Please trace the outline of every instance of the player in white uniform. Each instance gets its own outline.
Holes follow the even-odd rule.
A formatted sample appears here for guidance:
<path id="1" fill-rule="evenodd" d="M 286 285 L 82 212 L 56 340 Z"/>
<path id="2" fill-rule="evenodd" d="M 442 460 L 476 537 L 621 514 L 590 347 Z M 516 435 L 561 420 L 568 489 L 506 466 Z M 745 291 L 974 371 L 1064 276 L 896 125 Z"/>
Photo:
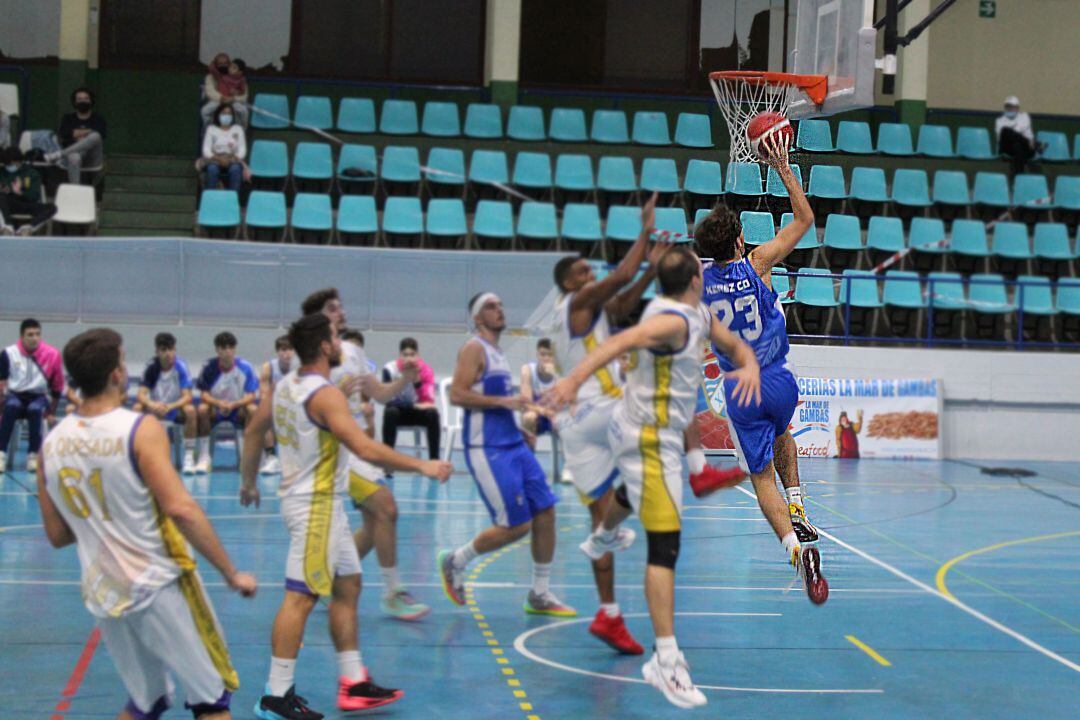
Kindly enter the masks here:
<path id="1" fill-rule="evenodd" d="M 525 433 L 526 441 L 534 450 L 538 436 L 553 431 L 550 419 L 540 411 L 539 404 L 544 393 L 550 389 L 558 378 L 552 344 L 550 338 L 541 338 L 536 344 L 536 359 L 523 365 L 520 372 L 520 383 L 521 393 L 531 402 L 537 404 L 536 408 L 525 410 L 521 415 L 521 425 Z"/>
<path id="2" fill-rule="evenodd" d="M 430 612 L 430 607 L 416 600 L 401 582 L 397 567 L 397 545 L 396 528 L 398 513 L 392 490 L 388 484 L 384 470 L 351 454 L 348 467 L 349 493 L 355 507 L 361 509 L 363 524 L 354 537 L 360 557 L 365 558 L 374 547 L 384 586 L 380 607 L 387 615 L 403 621 L 419 620 Z M 382 383 L 372 371 L 363 348 L 351 342 L 344 342 L 342 346 L 342 360 L 340 366 L 332 370 L 330 378 L 345 394 L 357 423 L 366 430 L 370 427 L 366 411 L 370 407 L 368 398 L 383 403 L 389 402 L 408 384 L 417 380 L 407 367 L 401 377 L 390 383 Z M 311 293 L 300 306 L 304 315 L 321 312 L 329 318 L 339 334 L 347 329 L 347 318 L 337 288 L 328 288 Z"/>
<path id="3" fill-rule="evenodd" d="M 249 362 L 236 354 L 237 338 L 230 332 L 226 331 L 214 336 L 215 358 L 208 359 L 201 371 L 196 385 L 201 392 L 198 407 L 198 440 L 199 460 L 194 469 L 198 473 L 205 474 L 210 472 L 212 463 L 209 440 L 212 428 L 222 422 L 231 422 L 238 433 L 242 432 L 256 403 L 259 386 L 257 373 Z"/>
<path id="4" fill-rule="evenodd" d="M 273 393 L 273 389 L 280 380 L 295 368 L 295 354 L 287 335 L 281 335 L 275 341 L 275 357 L 267 361 L 260 369 L 259 383 L 260 387 L 260 396 Z M 269 475 L 280 474 L 281 470 L 279 461 L 275 453 L 275 437 L 271 430 L 264 439 L 264 457 L 258 473 Z"/>
<path id="5" fill-rule="evenodd" d="M 338 708 L 347 711 L 369 709 L 396 701 L 403 693 L 375 686 L 363 664 L 357 642 L 357 603 L 360 592 L 360 559 L 350 532 L 343 499 L 348 489 L 349 452 L 381 466 L 416 472 L 444 482 L 453 468 L 442 461 L 421 461 L 398 453 L 370 439 L 357 424 L 345 396 L 330 381 L 331 368 L 341 361 L 341 344 L 329 319 L 321 312 L 304 317 L 292 325 L 289 337 L 302 366 L 284 377 L 276 386 L 272 397 L 263 397 L 249 424 L 242 466 L 241 503 L 258 505 L 257 471 L 260 453 L 257 440 L 272 426 L 278 439 L 283 471 L 278 493 L 290 540 L 286 565 L 285 596 L 273 625 L 271 670 L 265 693 L 255 706 L 255 715 L 264 720 L 316 720 L 324 716 L 309 709 L 294 690 L 295 665 L 307 619 L 320 596 L 330 596 L 329 623 L 339 670 Z"/>
<path id="6" fill-rule="evenodd" d="M 94 329 L 76 336 L 64 347 L 64 363 L 84 396 L 77 413 L 69 415 L 47 436 L 38 473 L 38 496 L 46 534 L 54 548 L 76 543 L 81 569 L 82 598 L 88 610 L 95 616 L 106 646 L 130 696 L 120 720 L 156 720 L 170 707 L 174 675 L 183 689 L 186 703 L 196 718 L 229 718 L 230 695 L 240 686 L 221 630 L 197 570 L 189 543 L 221 572 L 229 587 L 250 598 L 258 587 L 254 576 L 236 570 L 201 508 L 187 492 L 172 465 L 168 436 L 157 418 L 123 409 L 127 383 L 121 336 L 110 329 Z"/>
<path id="7" fill-rule="evenodd" d="M 706 697 L 693 684 L 674 637 L 674 570 L 680 546 L 682 478 L 682 462 L 685 455 L 684 432 L 692 421 L 701 380 L 703 341 L 708 338 L 740 368 L 729 374 L 729 381 L 737 381 L 734 397 L 745 403 L 756 397 L 760 386 L 759 368 L 752 349 L 726 329 L 700 303 L 702 285 L 701 262 L 686 247 L 673 248 L 659 260 L 658 277 L 663 295 L 650 302 L 638 325 L 607 340 L 582 360 L 549 394 L 549 402 L 556 407 L 571 402 L 597 372 L 628 351 L 632 354 L 624 394 L 610 421 L 609 441 L 616 457 L 621 481 L 611 511 L 587 542 L 603 550 L 615 543 L 618 523 L 628 515 L 631 507 L 638 513 L 647 536 L 648 546 L 645 592 L 656 637 L 656 652 L 642 668 L 645 679 L 663 692 L 670 702 L 684 708 L 705 705 Z"/>

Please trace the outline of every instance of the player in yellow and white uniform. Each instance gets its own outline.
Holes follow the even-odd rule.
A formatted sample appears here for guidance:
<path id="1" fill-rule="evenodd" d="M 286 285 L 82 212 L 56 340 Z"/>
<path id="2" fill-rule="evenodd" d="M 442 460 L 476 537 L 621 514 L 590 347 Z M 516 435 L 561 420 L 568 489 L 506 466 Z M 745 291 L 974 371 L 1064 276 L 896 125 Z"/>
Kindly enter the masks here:
<path id="1" fill-rule="evenodd" d="M 289 337 L 302 366 L 276 385 L 273 397 L 264 397 L 246 430 L 242 467 L 241 503 L 258 504 L 257 474 L 260 450 L 257 442 L 272 425 L 278 438 L 282 464 L 281 511 L 291 538 L 286 565 L 285 597 L 273 625 L 271 672 L 265 693 L 255 706 L 255 715 L 266 720 L 313 716 L 294 690 L 293 677 L 306 621 L 319 596 L 330 596 L 329 621 L 339 669 L 338 708 L 347 711 L 370 709 L 398 700 L 402 692 L 375 686 L 363 665 L 357 641 L 357 603 L 360 591 L 360 559 L 351 537 L 344 502 L 350 452 L 376 465 L 416 472 L 445 482 L 452 466 L 438 461 L 423 462 L 400 454 L 368 437 L 355 421 L 345 397 L 330 381 L 331 367 L 340 363 L 341 345 L 334 327 L 323 313 L 315 313 L 295 322 Z"/>
<path id="2" fill-rule="evenodd" d="M 108 650 L 131 698 L 121 717 L 158 719 L 171 704 L 174 675 L 183 689 L 186 703 L 196 718 L 229 718 L 230 696 L 240 686 L 223 635 L 199 575 L 189 542 L 222 573 L 229 587 L 249 597 L 256 592 L 255 577 L 236 571 L 203 511 L 187 492 L 172 466 L 168 437 L 158 419 L 122 408 L 127 382 L 121 336 L 110 329 L 94 329 L 76 336 L 64 347 L 64 363 L 84 396 L 78 411 L 68 416 L 47 436 L 38 473 L 39 500 L 46 533 L 54 548 L 76 543 L 80 563 L 83 602 L 97 621 Z"/>
<path id="3" fill-rule="evenodd" d="M 549 401 L 555 407 L 572 402 L 593 375 L 626 352 L 638 354 L 628 371 L 622 399 L 613 414 L 608 434 L 617 462 L 621 484 L 606 518 L 582 547 L 607 548 L 615 541 L 619 524 L 633 507 L 640 517 L 648 539 L 646 594 L 656 636 L 656 652 L 643 667 L 644 678 L 663 692 L 671 703 L 687 708 L 705 704 L 706 698 L 691 682 L 687 666 L 674 638 L 674 571 L 679 549 L 681 525 L 682 465 L 685 454 L 684 431 L 692 422 L 700 382 L 703 339 L 707 337 L 739 367 L 728 378 L 737 382 L 733 397 L 743 402 L 751 401 L 760 390 L 759 368 L 752 349 L 724 327 L 700 303 L 702 276 L 700 259 L 688 249 L 676 247 L 659 259 L 657 274 L 663 295 L 650 302 L 639 324 L 607 340 L 584 359 L 549 394 Z"/>

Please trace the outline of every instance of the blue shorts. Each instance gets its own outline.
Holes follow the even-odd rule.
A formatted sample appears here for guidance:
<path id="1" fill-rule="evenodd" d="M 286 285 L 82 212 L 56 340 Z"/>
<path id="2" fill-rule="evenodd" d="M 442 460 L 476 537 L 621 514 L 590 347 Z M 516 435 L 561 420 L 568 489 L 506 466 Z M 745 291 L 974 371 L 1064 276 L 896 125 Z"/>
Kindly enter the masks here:
<path id="1" fill-rule="evenodd" d="M 239 418 L 240 409 L 235 409 L 227 414 L 222 414 L 219 409 L 215 409 L 211 421 L 211 426 L 215 426 L 224 422 L 229 422 L 235 427 L 240 428 L 243 424 Z"/>
<path id="2" fill-rule="evenodd" d="M 175 408 L 167 413 L 163 419 L 172 423 L 181 423 L 184 421 L 179 418 L 185 414 L 185 410 L 181 408 Z"/>
<path id="3" fill-rule="evenodd" d="M 546 475 L 532 451 L 523 442 L 516 445 L 500 447 L 468 447 L 465 454 L 466 462 L 494 524 L 503 527 L 513 527 L 529 521 L 538 513 L 555 505 L 557 501 L 547 482 Z"/>
<path id="4" fill-rule="evenodd" d="M 750 473 L 762 472 L 773 459 L 773 447 L 775 440 L 787 431 L 798 401 L 798 386 L 788 363 L 775 363 L 761 369 L 761 402 L 741 407 L 731 398 L 736 381 L 724 380 L 724 390 L 727 416 L 732 439 L 744 470 Z"/>
<path id="5" fill-rule="evenodd" d="M 551 432 L 552 428 L 551 422 L 549 418 L 545 416 L 540 416 L 537 422 L 536 435 L 538 436 L 546 434 Z"/>

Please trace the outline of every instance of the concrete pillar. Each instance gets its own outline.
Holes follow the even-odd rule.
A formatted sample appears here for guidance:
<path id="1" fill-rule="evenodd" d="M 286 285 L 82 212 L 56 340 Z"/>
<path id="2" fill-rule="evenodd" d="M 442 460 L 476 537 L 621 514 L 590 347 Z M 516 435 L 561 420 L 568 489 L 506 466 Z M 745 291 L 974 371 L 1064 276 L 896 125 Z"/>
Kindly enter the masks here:
<path id="1" fill-rule="evenodd" d="M 87 84 L 87 74 L 90 42 L 91 14 L 91 5 L 97 6 L 97 0 L 61 0 L 60 34 L 59 45 L 59 62 L 57 86 L 58 106 L 61 112 L 71 112 L 70 93 L 74 88 Z M 94 36 L 94 46 L 96 51 L 96 11 L 95 9 Z"/>
<path id="2" fill-rule="evenodd" d="M 925 121 L 928 93 L 929 49 L 930 37 L 933 28 L 933 24 L 910 45 L 898 50 L 898 66 L 897 89 L 895 105 L 900 121 L 907 123 L 917 130 Z M 905 34 L 916 24 L 925 18 L 931 10 L 931 0 L 913 0 L 900 15 L 899 30 L 901 34 Z"/>
<path id="3" fill-rule="evenodd" d="M 506 108 L 517 102 L 519 71 L 519 67 L 522 5 L 521 0 L 489 0 L 487 12 L 487 30 L 485 60 L 485 82 L 490 88 L 492 101 Z"/>

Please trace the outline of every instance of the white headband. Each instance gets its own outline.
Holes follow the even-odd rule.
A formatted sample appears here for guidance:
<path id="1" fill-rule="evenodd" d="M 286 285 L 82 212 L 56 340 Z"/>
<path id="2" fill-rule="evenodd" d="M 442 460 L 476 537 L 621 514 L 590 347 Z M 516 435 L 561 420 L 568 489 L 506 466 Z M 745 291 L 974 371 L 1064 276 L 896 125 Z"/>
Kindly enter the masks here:
<path id="1" fill-rule="evenodd" d="M 492 301 L 501 302 L 501 299 L 495 293 L 489 292 L 485 292 L 476 298 L 470 306 L 470 317 L 474 317 L 479 314 L 485 304 Z"/>

